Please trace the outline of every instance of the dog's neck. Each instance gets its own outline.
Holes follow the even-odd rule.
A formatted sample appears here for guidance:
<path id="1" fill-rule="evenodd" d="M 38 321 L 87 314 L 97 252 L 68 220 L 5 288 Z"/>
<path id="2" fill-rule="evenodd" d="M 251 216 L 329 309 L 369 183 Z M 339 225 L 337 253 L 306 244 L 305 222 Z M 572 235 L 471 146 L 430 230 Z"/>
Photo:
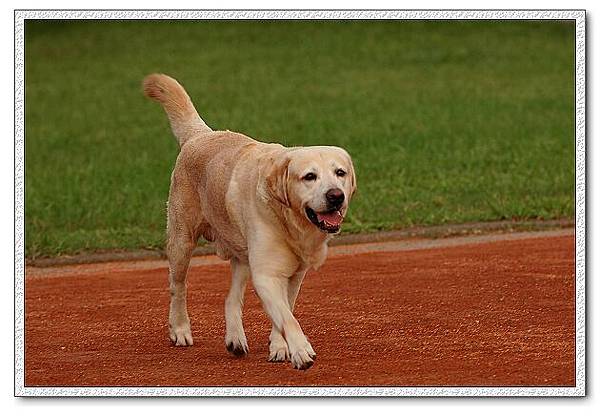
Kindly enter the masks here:
<path id="1" fill-rule="evenodd" d="M 324 263 L 327 255 L 327 244 L 333 235 L 325 233 L 317 228 L 304 217 L 299 214 L 294 210 L 285 206 L 280 206 L 277 214 L 280 224 L 285 230 L 284 235 L 287 243 L 294 252 L 301 260 L 305 266 L 317 269 Z"/>

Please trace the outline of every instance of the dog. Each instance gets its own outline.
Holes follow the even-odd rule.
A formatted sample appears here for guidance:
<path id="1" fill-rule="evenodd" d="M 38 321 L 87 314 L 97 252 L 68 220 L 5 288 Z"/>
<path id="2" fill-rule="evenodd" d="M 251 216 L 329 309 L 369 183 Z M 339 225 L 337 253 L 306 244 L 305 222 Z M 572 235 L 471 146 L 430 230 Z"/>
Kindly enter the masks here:
<path id="1" fill-rule="evenodd" d="M 245 356 L 249 351 L 242 321 L 243 298 L 247 281 L 251 277 L 253 285 L 272 324 L 269 340 L 269 361 L 290 361 L 294 368 L 304 370 L 312 366 L 317 355 L 293 314 L 294 305 L 306 272 L 311 268 L 318 269 L 326 259 L 328 241 L 339 231 L 350 201 L 356 190 L 356 177 L 351 157 L 344 149 L 332 146 L 286 147 L 279 144 L 261 142 L 239 133 L 228 131 L 214 131 L 202 120 L 185 90 L 175 79 L 163 74 L 151 74 L 143 80 L 143 91 L 147 97 L 160 103 L 167 114 L 172 131 L 181 147 L 172 173 L 167 208 L 167 251 L 170 289 L 169 332 L 171 341 L 177 346 L 192 346 L 193 341 L 186 301 L 186 277 L 191 255 L 200 237 L 213 242 L 218 257 L 230 261 L 232 273 L 231 287 L 225 302 L 226 348 L 234 356 Z"/>

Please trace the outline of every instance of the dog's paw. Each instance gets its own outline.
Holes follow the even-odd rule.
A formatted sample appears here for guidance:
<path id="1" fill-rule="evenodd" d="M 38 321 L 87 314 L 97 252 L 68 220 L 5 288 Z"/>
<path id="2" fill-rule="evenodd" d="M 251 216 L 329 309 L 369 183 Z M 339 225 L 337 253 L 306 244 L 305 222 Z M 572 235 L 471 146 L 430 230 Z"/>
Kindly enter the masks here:
<path id="1" fill-rule="evenodd" d="M 303 347 L 291 353 L 290 361 L 292 362 L 292 366 L 296 369 L 302 370 L 306 370 L 312 366 L 316 358 L 316 354 L 308 341 Z"/>
<path id="2" fill-rule="evenodd" d="M 227 351 L 234 356 L 238 357 L 242 357 L 247 355 L 249 350 L 246 338 L 230 338 L 226 337 L 225 343 Z"/>
<path id="3" fill-rule="evenodd" d="M 290 356 L 288 346 L 284 339 L 283 338 L 269 342 L 269 354 L 268 361 L 273 362 L 282 362 L 290 360 Z"/>
<path id="4" fill-rule="evenodd" d="M 302 370 L 306 370 L 310 368 L 314 363 L 314 359 L 316 358 L 316 354 L 311 356 L 306 350 L 301 350 L 292 354 L 291 358 L 292 366 L 296 369 Z"/>
<path id="5" fill-rule="evenodd" d="M 170 330 L 170 338 L 173 343 L 177 346 L 193 346 L 193 339 L 191 331 L 191 328 L 189 324 L 183 325 L 173 328 L 171 325 Z"/>

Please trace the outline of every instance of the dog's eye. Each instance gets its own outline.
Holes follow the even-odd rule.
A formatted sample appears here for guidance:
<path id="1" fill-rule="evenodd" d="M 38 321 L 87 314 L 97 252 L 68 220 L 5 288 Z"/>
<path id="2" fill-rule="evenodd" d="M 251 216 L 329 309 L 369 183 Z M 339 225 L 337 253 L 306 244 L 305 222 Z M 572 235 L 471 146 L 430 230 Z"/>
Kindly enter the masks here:
<path id="1" fill-rule="evenodd" d="M 309 173 L 308 173 L 301 179 L 308 181 L 313 181 L 317 179 L 317 175 L 311 172 Z"/>
<path id="2" fill-rule="evenodd" d="M 346 172 L 342 169 L 337 169 L 335 173 L 336 175 L 340 177 L 344 177 L 346 174 Z"/>

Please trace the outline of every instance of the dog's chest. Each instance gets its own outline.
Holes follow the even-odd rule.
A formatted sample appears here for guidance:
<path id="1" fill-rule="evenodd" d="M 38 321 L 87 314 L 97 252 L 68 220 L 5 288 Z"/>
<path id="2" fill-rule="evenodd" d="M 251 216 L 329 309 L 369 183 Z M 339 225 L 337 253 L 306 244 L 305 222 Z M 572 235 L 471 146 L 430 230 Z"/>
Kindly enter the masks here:
<path id="1" fill-rule="evenodd" d="M 302 240 L 299 240 L 292 244 L 292 248 L 298 257 L 303 267 L 317 269 L 325 262 L 328 250 L 327 241 L 320 240 L 318 241 L 314 241 L 310 239 L 306 239 Z"/>

